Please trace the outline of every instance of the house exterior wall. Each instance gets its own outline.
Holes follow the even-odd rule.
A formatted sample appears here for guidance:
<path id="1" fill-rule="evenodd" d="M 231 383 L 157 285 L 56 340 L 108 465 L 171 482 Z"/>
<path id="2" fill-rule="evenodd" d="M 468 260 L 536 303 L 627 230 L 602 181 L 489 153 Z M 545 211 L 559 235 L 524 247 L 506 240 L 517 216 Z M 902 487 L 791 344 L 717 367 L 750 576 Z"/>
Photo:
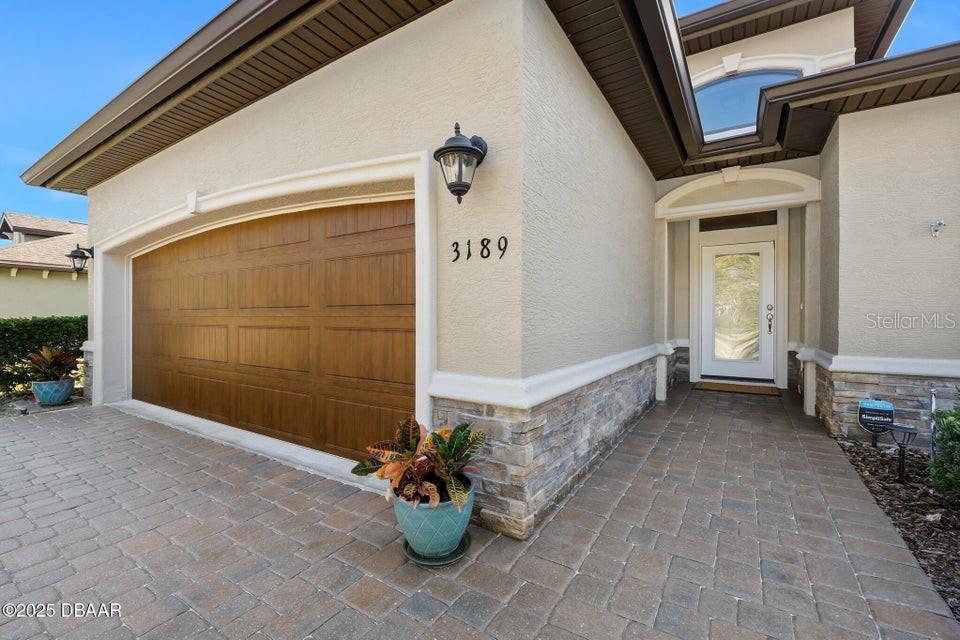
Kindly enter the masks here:
<path id="1" fill-rule="evenodd" d="M 545 3 L 539 0 L 524 2 L 522 82 L 523 163 L 521 183 L 523 238 L 522 312 L 523 316 L 523 376 L 527 376 L 649 345 L 653 340 L 654 257 L 654 178 Z"/>
<path id="2" fill-rule="evenodd" d="M 8 270 L 0 271 L 0 318 L 59 316 L 77 316 L 87 314 L 87 274 L 81 274 L 76 281 L 72 279 L 72 273 L 51 271 L 46 279 L 42 279 L 42 270 L 20 269 L 15 277 L 10 277 Z"/>
<path id="3" fill-rule="evenodd" d="M 473 189 L 459 207 L 440 180 L 436 180 L 438 266 L 437 281 L 438 366 L 443 370 L 507 377 L 521 376 L 521 187 L 520 56 L 523 5 L 510 0 L 491 0 L 481 3 L 457 0 L 325 67 L 151 157 L 90 190 L 90 239 L 93 244 L 130 226 L 135 222 L 182 203 L 189 192 L 210 193 L 270 178 L 329 166 L 436 148 L 451 134 L 454 121 L 459 121 L 468 135 L 482 134 L 492 149 L 478 172 Z M 503 235 L 509 236 L 509 249 L 504 259 L 450 263 L 450 244 Z M 449 53 L 451 42 L 457 43 L 458 68 L 452 72 Z"/>
<path id="4" fill-rule="evenodd" d="M 672 322 L 670 334 L 670 339 L 689 339 L 689 333 L 690 246 L 690 225 L 689 221 L 670 222 L 668 227 L 669 239 L 669 253 L 672 277 L 670 281 L 671 291 L 668 295 L 672 308 Z"/>
<path id="5" fill-rule="evenodd" d="M 819 348 L 830 353 L 837 353 L 839 341 L 838 325 L 839 309 L 839 281 L 841 276 L 839 270 L 840 236 L 840 169 L 839 125 L 835 125 L 829 136 L 821 153 L 821 207 L 820 230 L 820 325 Z"/>
<path id="6" fill-rule="evenodd" d="M 960 152 L 960 95 L 952 95 L 840 116 L 840 194 L 839 315 L 840 338 L 837 353 L 865 356 L 960 359 L 960 289 L 957 285 L 960 263 L 957 237 L 960 232 Z M 941 216 L 948 224 L 938 239 L 931 236 L 928 224 Z M 924 313 L 929 320 L 939 319 L 940 327 L 923 324 Z M 900 327 L 883 328 L 883 316 Z"/>
<path id="7" fill-rule="evenodd" d="M 849 8 L 792 25 L 701 52 L 687 57 L 687 64 L 691 77 L 718 65 L 722 64 L 723 57 L 739 53 L 745 58 L 766 55 L 800 55 L 823 56 L 854 48 L 854 8 Z"/>

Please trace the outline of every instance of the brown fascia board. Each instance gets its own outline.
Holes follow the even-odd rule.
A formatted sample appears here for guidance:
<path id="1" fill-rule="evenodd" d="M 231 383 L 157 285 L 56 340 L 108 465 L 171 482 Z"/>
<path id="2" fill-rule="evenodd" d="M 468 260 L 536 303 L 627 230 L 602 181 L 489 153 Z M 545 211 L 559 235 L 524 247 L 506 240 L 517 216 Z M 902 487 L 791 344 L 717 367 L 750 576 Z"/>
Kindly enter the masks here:
<path id="1" fill-rule="evenodd" d="M 785 132 L 787 108 L 797 108 L 886 87 L 943 75 L 948 72 L 960 71 L 960 41 L 892 58 L 873 61 L 769 86 L 762 89 L 759 105 L 759 124 L 757 133 L 701 145 L 699 152 L 690 156 L 686 164 L 701 164 L 705 161 L 714 161 L 746 154 L 762 153 L 782 149 L 782 137 Z"/>
<path id="2" fill-rule="evenodd" d="M 877 35 L 877 37 L 867 56 L 868 61 L 885 57 L 888 51 L 903 25 L 908 15 L 914 4 L 915 0 L 894 0 L 894 5 L 892 9 L 888 14 L 880 31 Z"/>
<path id="3" fill-rule="evenodd" d="M 155 108 L 188 84 L 254 39 L 314 0 L 237 0 L 158 63 L 47 153 L 20 176 L 25 183 L 36 186 L 44 186 L 59 173 L 143 115 Z"/>
<path id="4" fill-rule="evenodd" d="M 659 89 L 661 97 L 670 111 L 667 121 L 674 130 L 674 134 L 682 143 L 685 157 L 698 152 L 702 139 L 702 131 L 694 97 L 692 83 L 689 77 L 683 47 L 680 41 L 680 31 L 671 0 L 633 0 L 632 4 L 644 37 L 649 55 L 653 61 L 659 81 L 651 84 Z"/>

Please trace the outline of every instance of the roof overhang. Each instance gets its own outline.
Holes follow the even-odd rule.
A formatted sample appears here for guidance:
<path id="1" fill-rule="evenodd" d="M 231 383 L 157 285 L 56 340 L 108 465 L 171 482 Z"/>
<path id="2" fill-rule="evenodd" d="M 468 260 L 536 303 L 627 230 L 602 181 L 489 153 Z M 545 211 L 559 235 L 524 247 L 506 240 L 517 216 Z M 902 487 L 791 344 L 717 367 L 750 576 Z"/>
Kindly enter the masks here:
<path id="1" fill-rule="evenodd" d="M 23 173 L 22 180 L 31 185 L 81 193 L 138 162 L 346 54 L 427 13 L 449 0 L 408 0 L 404 2 L 364 3 L 360 0 L 237 0 L 131 85 Z"/>
<path id="2" fill-rule="evenodd" d="M 911 8 L 915 0 L 836 0 L 828 2 L 821 0 L 729 0 L 679 19 L 685 55 L 690 55 L 849 8 L 854 10 L 856 62 L 864 62 L 885 56 Z"/>

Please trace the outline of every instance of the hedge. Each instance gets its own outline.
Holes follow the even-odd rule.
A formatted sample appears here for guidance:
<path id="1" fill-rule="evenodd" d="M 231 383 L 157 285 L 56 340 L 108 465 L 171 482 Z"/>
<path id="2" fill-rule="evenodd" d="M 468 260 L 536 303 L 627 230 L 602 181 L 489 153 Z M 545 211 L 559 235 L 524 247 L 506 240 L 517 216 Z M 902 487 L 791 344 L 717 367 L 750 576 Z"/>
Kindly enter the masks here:
<path id="1" fill-rule="evenodd" d="M 41 317 L 0 319 L 0 394 L 12 393 L 31 380 L 30 370 L 20 365 L 25 356 L 43 346 L 60 347 L 74 350 L 79 353 L 81 345 L 87 338 L 87 316 L 68 316 L 64 317 Z"/>

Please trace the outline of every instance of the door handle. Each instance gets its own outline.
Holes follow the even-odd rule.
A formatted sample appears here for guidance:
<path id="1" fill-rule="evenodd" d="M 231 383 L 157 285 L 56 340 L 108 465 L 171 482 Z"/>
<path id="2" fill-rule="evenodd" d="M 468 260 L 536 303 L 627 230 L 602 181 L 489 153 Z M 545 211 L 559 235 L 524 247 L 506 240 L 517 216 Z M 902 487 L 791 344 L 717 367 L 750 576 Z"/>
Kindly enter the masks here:
<path id="1" fill-rule="evenodd" d="M 773 322 L 774 317 L 773 313 L 767 313 L 766 315 L 768 334 L 772 334 Z"/>

